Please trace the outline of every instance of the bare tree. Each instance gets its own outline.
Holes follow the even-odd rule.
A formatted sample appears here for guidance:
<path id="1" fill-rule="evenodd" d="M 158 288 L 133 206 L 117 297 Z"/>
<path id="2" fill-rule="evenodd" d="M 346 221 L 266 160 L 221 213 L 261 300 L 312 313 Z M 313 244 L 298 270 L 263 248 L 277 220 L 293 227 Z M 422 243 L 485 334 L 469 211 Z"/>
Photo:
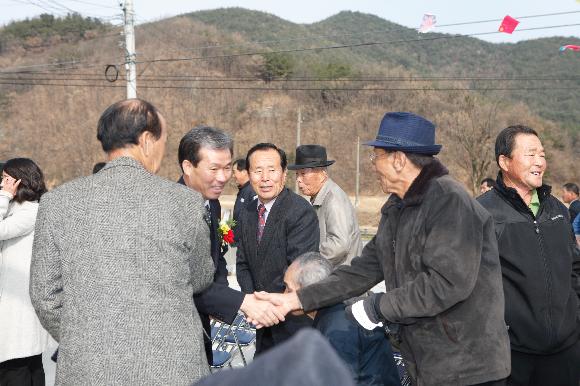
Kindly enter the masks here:
<path id="1" fill-rule="evenodd" d="M 452 156 L 452 161 L 466 173 L 468 185 L 474 195 L 478 194 L 481 180 L 489 175 L 494 158 L 493 151 L 493 140 L 499 124 L 497 115 L 499 100 L 491 102 L 472 94 L 465 94 L 457 110 L 451 113 L 447 112 L 441 113 L 438 120 L 439 124 L 446 128 Z"/>

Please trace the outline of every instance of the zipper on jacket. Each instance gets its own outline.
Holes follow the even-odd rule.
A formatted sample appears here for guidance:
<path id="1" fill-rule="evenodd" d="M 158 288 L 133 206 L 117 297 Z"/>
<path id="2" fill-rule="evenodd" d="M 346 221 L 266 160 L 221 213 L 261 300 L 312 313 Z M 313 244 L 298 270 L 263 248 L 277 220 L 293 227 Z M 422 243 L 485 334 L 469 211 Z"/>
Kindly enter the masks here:
<path id="1" fill-rule="evenodd" d="M 554 341 L 554 335 L 552 319 L 552 276 L 548 261 L 545 252 L 543 236 L 540 231 L 539 225 L 537 221 L 538 220 L 534 220 L 535 231 L 538 236 L 539 246 L 539 250 L 542 257 L 543 264 L 546 277 L 545 278 L 545 286 L 548 298 L 548 310 L 547 317 L 548 337 L 550 343 Z"/>

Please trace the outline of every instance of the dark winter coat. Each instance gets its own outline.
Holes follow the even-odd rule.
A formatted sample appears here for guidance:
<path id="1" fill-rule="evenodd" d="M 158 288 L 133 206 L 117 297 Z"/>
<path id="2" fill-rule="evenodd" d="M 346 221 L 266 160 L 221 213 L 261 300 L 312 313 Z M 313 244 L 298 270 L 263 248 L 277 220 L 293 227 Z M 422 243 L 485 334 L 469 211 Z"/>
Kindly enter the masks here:
<path id="1" fill-rule="evenodd" d="M 361 257 L 353 259 L 351 266 L 339 266 L 327 280 L 297 292 L 306 312 L 361 294 L 385 278 L 386 294 L 381 297 L 380 310 L 386 321 L 400 324 L 401 350 L 409 372 L 417 385 L 468 385 L 506 378 L 510 372 L 509 342 L 504 319 L 504 303 L 496 237 L 492 217 L 459 184 L 447 175 L 447 169 L 437 161 L 425 166 L 411 185 L 403 200 L 392 195 L 382 209 L 382 215 L 377 234 L 364 249 Z"/>
<path id="2" fill-rule="evenodd" d="M 576 342 L 579 334 L 578 303 L 578 276 L 573 270 L 573 261 L 579 262 L 578 251 L 571 231 L 566 207 L 550 194 L 550 186 L 544 185 L 537 189 L 540 207 L 536 217 L 515 190 L 506 187 L 500 174 L 497 180 L 498 186 L 477 199 L 489 211 L 494 218 L 503 277 L 503 284 L 506 302 L 505 320 L 509 327 L 509 333 L 512 350 L 536 354 L 550 354 L 560 351 Z"/>

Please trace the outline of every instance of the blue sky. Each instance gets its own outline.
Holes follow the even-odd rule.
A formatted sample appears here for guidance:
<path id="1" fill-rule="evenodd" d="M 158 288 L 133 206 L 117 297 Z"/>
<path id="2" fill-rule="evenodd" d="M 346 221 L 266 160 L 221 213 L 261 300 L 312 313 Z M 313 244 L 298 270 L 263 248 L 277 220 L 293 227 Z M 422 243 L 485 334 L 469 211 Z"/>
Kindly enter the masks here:
<path id="1" fill-rule="evenodd" d="M 203 9 L 212 9 L 222 7 L 241 7 L 268 12 L 290 21 L 298 23 L 310 23 L 318 21 L 344 10 L 358 11 L 372 14 L 408 27 L 417 28 L 424 13 L 434 13 L 440 25 L 502 18 L 508 14 L 515 17 L 577 11 L 573 14 L 522 19 L 518 29 L 544 27 L 571 24 L 580 24 L 580 2 L 576 0 L 448 0 L 414 0 L 392 1 L 363 0 L 353 1 L 340 0 L 328 1 L 314 1 L 294 0 L 290 1 L 266 0 L 227 1 L 223 0 L 134 0 L 138 22 L 149 21 Z M 0 24 L 5 24 L 11 21 L 35 16 L 50 11 L 55 14 L 65 14 L 69 8 L 86 16 L 96 16 L 117 21 L 120 14 L 119 2 L 115 0 L 0 0 Z M 480 38 L 493 42 L 513 42 L 547 36 L 573 36 L 580 37 L 580 26 L 544 29 L 535 31 L 516 31 L 513 35 L 499 34 L 485 36 Z M 462 26 L 435 28 L 436 32 L 469 34 L 496 31 L 499 24 L 494 22 Z"/>

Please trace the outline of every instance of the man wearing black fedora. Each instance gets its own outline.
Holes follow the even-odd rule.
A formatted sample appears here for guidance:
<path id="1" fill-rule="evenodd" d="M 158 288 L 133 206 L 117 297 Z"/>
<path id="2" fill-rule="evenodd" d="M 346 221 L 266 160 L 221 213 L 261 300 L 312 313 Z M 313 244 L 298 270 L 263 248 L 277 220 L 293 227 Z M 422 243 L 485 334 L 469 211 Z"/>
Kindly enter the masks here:
<path id="1" fill-rule="evenodd" d="M 297 183 L 301 193 L 309 197 L 311 203 L 316 211 L 319 223 L 320 235 L 320 253 L 335 266 L 342 264 L 349 264 L 353 257 L 359 256 L 362 250 L 362 245 L 360 237 L 360 232 L 354 207 L 345 192 L 333 181 L 328 176 L 327 167 L 335 163 L 335 160 L 327 160 L 326 148 L 319 145 L 302 145 L 296 148 L 296 163 L 288 166 L 288 170 L 295 170 Z"/>
<path id="2" fill-rule="evenodd" d="M 461 185 L 450 177 L 446 168 L 434 157 L 442 147 L 435 143 L 435 127 L 430 121 L 413 113 L 395 112 L 384 116 L 375 140 L 365 143 L 373 148 L 371 160 L 383 192 L 391 194 L 381 211 L 382 215 L 377 234 L 364 248 L 361 256 L 353 259 L 350 266 L 340 266 L 324 281 L 287 294 L 256 294 L 260 298 L 278 302 L 285 312 L 302 309 L 306 312 L 328 306 L 365 292 L 384 278 L 387 292 L 369 296 L 356 302 L 346 310 L 361 326 L 370 330 L 382 325 L 401 341 L 401 352 L 414 385 L 505 385 L 505 379 L 510 373 L 509 341 L 504 320 L 504 303 L 498 250 L 493 220 L 487 211 L 473 199 Z"/>

